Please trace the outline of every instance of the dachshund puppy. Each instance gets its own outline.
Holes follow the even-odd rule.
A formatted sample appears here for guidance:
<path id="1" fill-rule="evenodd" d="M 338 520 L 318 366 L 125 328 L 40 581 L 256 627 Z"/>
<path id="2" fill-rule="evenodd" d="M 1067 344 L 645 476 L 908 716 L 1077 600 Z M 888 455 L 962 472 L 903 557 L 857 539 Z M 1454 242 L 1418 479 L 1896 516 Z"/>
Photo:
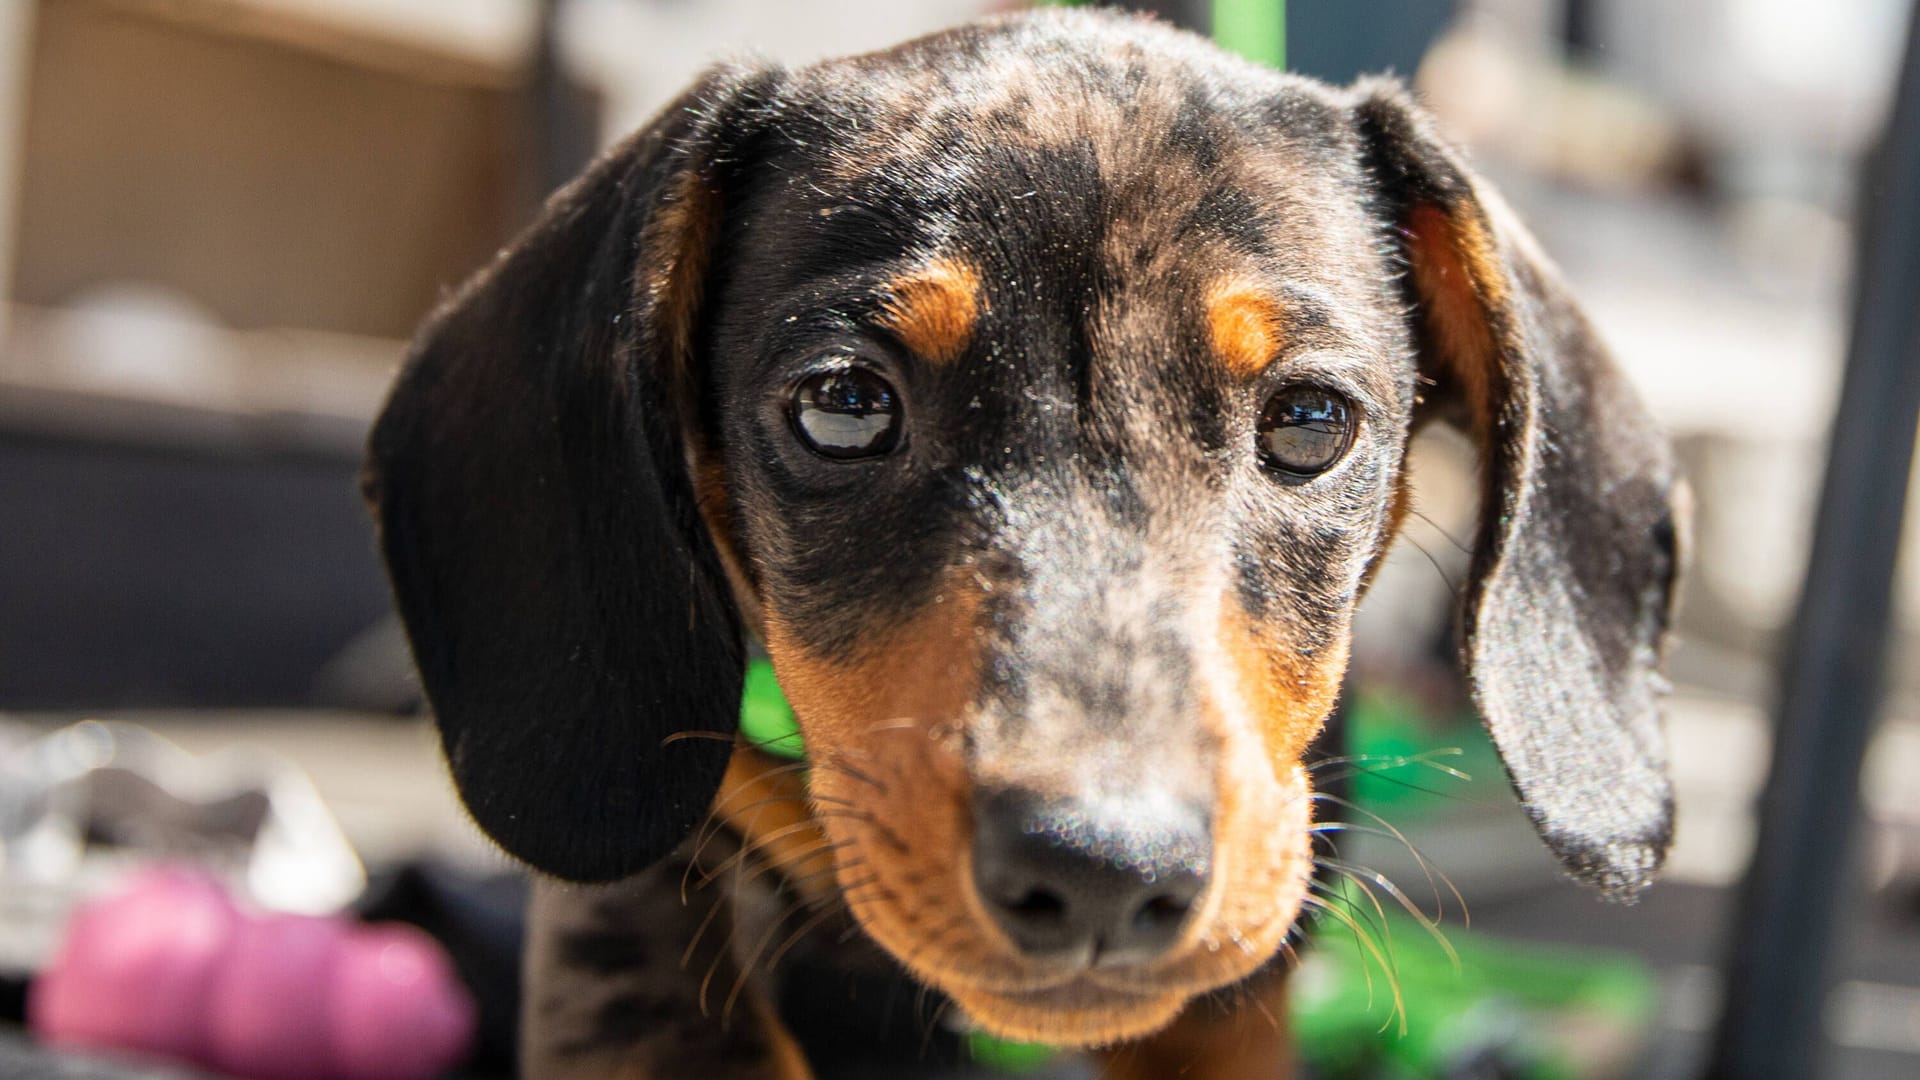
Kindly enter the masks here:
<path id="1" fill-rule="evenodd" d="M 1482 454 L 1485 499 L 1463 606 L 1462 664 L 1526 813 L 1572 875 L 1614 898 L 1632 897 L 1663 862 L 1672 818 L 1657 674 L 1677 560 L 1671 453 L 1534 242 L 1397 84 L 1373 80 L 1340 90 L 1238 61 L 1193 36 L 1129 17 L 1052 11 L 989 21 L 805 69 L 717 68 L 550 201 L 536 224 L 428 319 L 373 433 L 366 482 L 398 601 L 458 788 L 478 825 L 537 871 L 524 1054 L 530 1076 L 799 1077 L 827 1074 L 829 1056 L 786 1020 L 840 1009 L 856 980 L 898 970 L 988 1034 L 1110 1051 L 1109 1076 L 1281 1076 L 1277 961 L 1307 893 L 1314 800 L 1302 758 L 1336 702 L 1355 607 L 1409 503 L 1408 435 L 1435 417 L 1464 427 Z M 799 719 L 805 769 L 735 742 L 744 662 L 764 648 Z"/>

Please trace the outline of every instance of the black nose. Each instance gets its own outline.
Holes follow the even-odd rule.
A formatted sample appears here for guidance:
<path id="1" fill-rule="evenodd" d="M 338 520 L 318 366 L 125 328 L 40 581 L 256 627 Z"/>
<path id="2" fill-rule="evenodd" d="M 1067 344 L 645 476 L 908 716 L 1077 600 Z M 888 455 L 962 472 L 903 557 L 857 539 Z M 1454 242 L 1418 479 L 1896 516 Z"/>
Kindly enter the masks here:
<path id="1" fill-rule="evenodd" d="M 1106 965 L 1138 964 L 1163 952 L 1177 938 L 1208 878 L 1210 834 L 1206 811 L 1176 799 L 1143 795 L 1084 800 L 1046 799 L 1018 788 L 977 792 L 974 802 L 974 881 L 981 900 L 1013 942 L 1029 956 Z"/>

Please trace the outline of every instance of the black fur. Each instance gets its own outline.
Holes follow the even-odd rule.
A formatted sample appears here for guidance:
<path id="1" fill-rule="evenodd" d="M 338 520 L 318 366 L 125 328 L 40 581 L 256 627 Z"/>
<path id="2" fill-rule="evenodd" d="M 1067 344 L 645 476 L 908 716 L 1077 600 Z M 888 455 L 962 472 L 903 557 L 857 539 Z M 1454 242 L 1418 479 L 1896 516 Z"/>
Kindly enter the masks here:
<path id="1" fill-rule="evenodd" d="M 675 177 L 705 167 L 713 131 L 752 91 L 747 76 L 713 76 L 552 199 L 537 224 L 428 320 L 371 438 L 366 482 L 398 601 L 455 779 L 475 820 L 509 852 L 550 873 L 582 881 L 616 880 L 665 856 L 705 813 L 728 758 L 741 685 L 741 633 L 686 474 L 679 395 L 639 264 L 642 237 Z M 690 730 L 720 737 L 665 741 Z"/>

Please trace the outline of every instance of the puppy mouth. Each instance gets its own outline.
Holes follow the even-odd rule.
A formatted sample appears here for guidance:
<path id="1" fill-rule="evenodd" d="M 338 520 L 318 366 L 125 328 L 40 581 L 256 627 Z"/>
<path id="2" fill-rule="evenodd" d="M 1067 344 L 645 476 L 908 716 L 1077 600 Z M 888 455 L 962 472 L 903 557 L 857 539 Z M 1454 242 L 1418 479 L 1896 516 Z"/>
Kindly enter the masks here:
<path id="1" fill-rule="evenodd" d="M 1192 988 L 1183 981 L 1167 982 L 1148 967 L 1083 968 L 1040 978 L 1006 980 L 955 978 L 943 979 L 951 993 L 985 995 L 1038 1006 L 1053 1004 L 1069 1007 L 1080 1001 L 1106 1001 L 1113 998 L 1154 999 L 1169 993 L 1190 993 Z"/>
<path id="2" fill-rule="evenodd" d="M 1078 962 L 1041 962 L 1011 955 L 970 934 L 971 949 L 929 951 L 902 941 L 887 918 L 865 920 L 867 932 L 925 982 L 947 995 L 965 1019 L 998 1038 L 1063 1046 L 1099 1047 L 1144 1037 L 1170 1024 L 1195 997 L 1245 977 L 1280 950 L 1278 939 L 1269 950 L 1264 939 L 1293 921 L 1285 913 L 1276 913 L 1268 922 L 1225 935 L 1240 947 L 1214 949 L 1197 942 L 1146 962 L 1101 966 L 1091 954 L 1075 958 Z"/>
<path id="3" fill-rule="evenodd" d="M 1171 1023 L 1194 997 L 1244 979 L 1279 954 L 1305 894 L 1310 855 L 1300 775 L 1289 774 L 1294 783 L 1256 785 L 1257 775 L 1241 785 L 1251 796 L 1228 803 L 1227 825 L 1256 821 L 1264 825 L 1253 838 L 1216 850 L 1211 884 L 1191 909 L 1191 923 L 1164 950 L 1147 957 L 1102 956 L 1092 947 L 1053 957 L 1023 955 L 999 932 L 972 879 L 968 801 L 961 797 L 929 798 L 922 783 L 914 800 L 891 801 L 862 784 L 826 771 L 815 778 L 830 807 L 858 807 L 858 814 L 837 813 L 825 819 L 844 896 L 866 935 L 919 980 L 947 995 L 961 1014 L 996 1037 L 1061 1046 L 1103 1046 L 1147 1036 Z M 866 768 L 894 791 L 909 790 L 889 769 Z M 969 853 L 937 860 L 924 853 L 934 850 Z"/>
<path id="4" fill-rule="evenodd" d="M 842 897 L 867 937 L 920 982 L 947 995 L 961 1013 L 997 1037 L 1065 1046 L 1099 1046 L 1146 1036 L 1172 1022 L 1193 998 L 1248 977 L 1279 954 L 1306 892 L 1311 860 L 1306 774 L 1298 768 L 1276 770 L 1266 744 L 1236 728 L 1235 745 L 1224 749 L 1211 816 L 1212 852 L 1205 889 L 1188 901 L 1186 922 L 1174 937 L 1114 944 L 1114 955 L 1076 946 L 1070 955 L 1023 952 L 975 882 L 976 796 L 980 789 L 964 758 L 920 729 L 900 728 L 872 738 L 846 757 L 819 751 L 830 765 L 849 759 L 857 769 L 819 768 L 811 779 Z"/>
<path id="5" fill-rule="evenodd" d="M 1097 1046 L 1139 1037 L 1166 1026 L 1188 1002 L 1190 994 L 1142 985 L 1124 986 L 1115 977 L 1083 972 L 1042 988 L 1015 991 L 975 989 L 955 983 L 944 990 L 969 1021 L 1000 1038 L 1062 1045 Z"/>

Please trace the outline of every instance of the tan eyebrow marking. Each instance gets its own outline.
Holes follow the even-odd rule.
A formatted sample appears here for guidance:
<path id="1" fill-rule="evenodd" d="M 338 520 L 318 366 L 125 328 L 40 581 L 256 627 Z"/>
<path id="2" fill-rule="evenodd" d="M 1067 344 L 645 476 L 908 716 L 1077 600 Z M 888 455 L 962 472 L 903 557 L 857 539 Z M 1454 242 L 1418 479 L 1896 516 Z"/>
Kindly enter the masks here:
<path id="1" fill-rule="evenodd" d="M 983 305 L 980 276 L 973 266 L 957 259 L 941 258 L 897 277 L 886 285 L 887 299 L 882 310 L 882 322 L 909 349 L 923 359 L 938 365 L 957 359 L 970 342 L 977 317 Z"/>
<path id="2" fill-rule="evenodd" d="M 1215 283 L 1209 290 L 1205 299 L 1208 334 L 1215 354 L 1228 370 L 1237 376 L 1250 377 L 1265 369 L 1276 354 L 1282 341 L 1280 308 L 1271 296 L 1244 278 L 1230 277 Z"/>

